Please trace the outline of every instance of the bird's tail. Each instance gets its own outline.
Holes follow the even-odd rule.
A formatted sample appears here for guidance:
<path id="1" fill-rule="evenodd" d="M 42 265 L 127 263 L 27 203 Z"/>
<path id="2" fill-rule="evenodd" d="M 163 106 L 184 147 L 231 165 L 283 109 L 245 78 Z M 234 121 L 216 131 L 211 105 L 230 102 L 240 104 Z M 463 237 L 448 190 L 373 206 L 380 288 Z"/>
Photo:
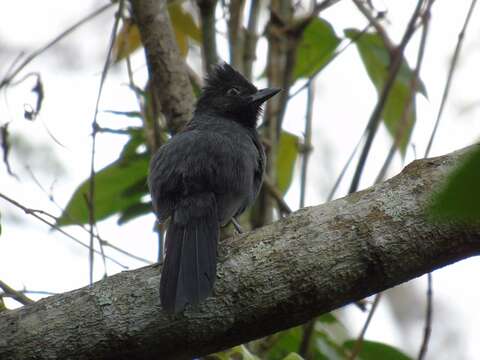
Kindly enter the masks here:
<path id="1" fill-rule="evenodd" d="M 216 275 L 216 251 L 219 234 L 219 226 L 215 196 L 211 193 L 202 193 L 179 201 L 175 207 L 166 236 L 166 256 L 163 266 L 160 288 L 160 296 L 162 307 L 170 313 L 177 313 L 183 310 L 187 303 L 195 305 L 211 295 Z"/>

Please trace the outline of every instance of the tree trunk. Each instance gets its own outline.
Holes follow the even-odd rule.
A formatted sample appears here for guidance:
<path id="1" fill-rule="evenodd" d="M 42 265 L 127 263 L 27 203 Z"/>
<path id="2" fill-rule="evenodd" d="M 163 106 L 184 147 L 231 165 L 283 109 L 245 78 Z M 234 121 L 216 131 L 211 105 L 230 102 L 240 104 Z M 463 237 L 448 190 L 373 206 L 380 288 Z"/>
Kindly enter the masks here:
<path id="1" fill-rule="evenodd" d="M 188 308 L 185 313 L 172 316 L 163 312 L 159 304 L 159 283 L 160 265 L 120 273 L 81 289 L 43 299 L 32 305 L 0 314 L 0 359 L 185 359 L 210 353 L 300 324 L 321 314 L 470 256 L 480 254 L 480 229 L 450 224 L 435 224 L 428 221 L 424 210 L 433 190 L 463 157 L 467 149 L 441 157 L 416 161 L 406 167 L 402 173 L 386 182 L 323 205 L 303 209 L 282 220 L 253 232 L 226 240 L 219 245 L 218 276 L 214 295 L 196 309 Z"/>

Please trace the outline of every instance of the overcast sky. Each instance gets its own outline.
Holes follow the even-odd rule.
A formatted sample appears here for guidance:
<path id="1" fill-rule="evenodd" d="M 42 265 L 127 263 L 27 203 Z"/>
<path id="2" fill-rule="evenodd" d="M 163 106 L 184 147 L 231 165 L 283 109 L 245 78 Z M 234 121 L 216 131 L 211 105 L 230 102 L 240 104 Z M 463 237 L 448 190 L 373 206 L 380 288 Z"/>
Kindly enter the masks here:
<path id="1" fill-rule="evenodd" d="M 88 176 L 90 163 L 90 133 L 100 76 L 113 20 L 113 10 L 107 12 L 77 31 L 33 62 L 24 72 L 40 72 L 45 88 L 45 98 L 40 116 L 33 123 L 23 119 L 24 105 L 35 102 L 29 91 L 34 84 L 32 79 L 10 90 L 0 98 L 0 123 L 10 122 L 9 129 L 15 142 L 12 151 L 12 166 L 20 181 L 8 176 L 1 163 L 0 191 L 33 209 L 42 209 L 56 214 L 60 211 L 48 198 L 51 193 L 60 206 L 65 205 L 76 186 Z M 319 75 L 315 85 L 316 93 L 314 112 L 314 154 L 311 161 L 307 205 L 322 203 L 363 130 L 376 101 L 376 94 L 359 59 L 356 49 L 352 46 Z M 2 201 L 0 207 L 3 232 L 0 238 L 0 279 L 17 288 L 61 292 L 84 286 L 88 283 L 88 251 Z M 473 359 L 478 355 L 477 345 L 480 317 L 477 307 L 480 302 L 480 289 L 477 284 L 480 265 L 479 259 L 469 259 L 434 273 L 435 317 L 432 338 L 432 348 L 436 359 Z M 69 2 L 67 8 L 64 1 L 52 0 L 44 2 L 19 0 L 6 3 L 0 15 L 0 75 L 4 73 L 21 50 L 27 53 L 42 46 L 67 27 L 100 5 L 98 1 Z M 452 53 L 470 1 L 437 1 L 433 8 L 431 30 L 421 76 L 427 88 L 428 99 L 419 96 L 417 122 L 412 138 L 416 153 L 410 147 L 404 160 L 405 164 L 423 155 L 438 109 Z M 469 28 L 447 106 L 431 152 L 432 156 L 444 154 L 473 143 L 480 136 L 479 105 L 480 24 L 477 10 Z M 398 346 L 412 354 L 416 354 L 423 330 L 423 297 L 417 297 L 425 290 L 426 278 L 405 285 L 392 294 L 410 304 L 407 312 L 401 312 L 404 323 L 392 312 L 388 301 L 384 301 L 367 334 L 367 338 L 380 340 Z M 98 226 L 101 236 L 122 248 L 154 262 L 157 254 L 156 240 L 152 230 L 154 217 L 150 214 L 123 227 L 117 227 L 114 219 L 102 222 Z M 137 110 L 135 98 L 128 88 L 125 66 L 121 64 L 111 69 L 101 102 L 101 110 Z M 339 36 L 346 27 L 364 28 L 365 21 L 355 10 L 350 1 L 344 0 L 324 13 L 325 17 L 334 25 Z M 389 32 L 396 42 L 400 38 L 415 1 L 392 1 L 382 2 L 388 10 Z M 363 188 L 372 184 L 390 146 L 390 138 L 382 127 L 375 141 L 362 184 Z M 96 165 L 98 170 L 115 159 L 126 138 L 118 135 L 99 135 Z M 285 122 L 286 129 L 298 135 L 302 135 L 304 123 L 305 96 L 299 95 L 289 105 Z M 102 113 L 99 117 L 100 125 L 111 128 L 139 124 L 133 120 Z M 143 52 L 137 52 L 133 58 L 136 82 L 142 85 L 146 78 Z M 348 326 L 356 336 L 365 316 L 352 307 L 347 310 Z M 108 254 L 133 269 L 144 264 L 107 249 Z M 298 207 L 298 183 L 294 182 L 286 198 L 293 209 Z M 256 71 L 260 75 L 264 64 L 266 42 L 260 41 Z M 418 35 L 407 50 L 410 65 L 414 63 Z M 76 228 L 66 229 L 87 244 L 89 235 Z M 97 258 L 95 264 L 95 280 L 101 279 L 104 270 L 101 259 Z M 397 174 L 403 166 L 402 159 L 397 155 L 389 175 Z M 123 269 L 108 261 L 107 270 L 110 275 Z M 338 194 L 345 194 L 351 174 L 350 170 Z M 221 53 L 226 54 L 225 43 L 219 34 Z M 32 180 L 31 172 L 43 187 L 45 192 Z M 12 301 L 7 301 L 8 307 L 18 306 Z"/>

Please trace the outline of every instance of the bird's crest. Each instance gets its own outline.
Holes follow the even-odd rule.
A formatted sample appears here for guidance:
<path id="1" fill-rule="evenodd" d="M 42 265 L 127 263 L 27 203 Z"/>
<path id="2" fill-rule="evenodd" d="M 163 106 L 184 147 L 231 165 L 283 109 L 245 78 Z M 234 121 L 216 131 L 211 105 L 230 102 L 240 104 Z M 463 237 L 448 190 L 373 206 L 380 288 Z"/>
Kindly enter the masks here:
<path id="1" fill-rule="evenodd" d="M 223 62 L 218 64 L 211 70 L 206 79 L 206 85 L 203 91 L 211 89 L 221 89 L 227 88 L 233 86 L 239 86 L 248 90 L 248 91 L 253 93 L 257 91 L 257 88 L 251 83 L 241 74 L 232 67 L 226 62 Z"/>

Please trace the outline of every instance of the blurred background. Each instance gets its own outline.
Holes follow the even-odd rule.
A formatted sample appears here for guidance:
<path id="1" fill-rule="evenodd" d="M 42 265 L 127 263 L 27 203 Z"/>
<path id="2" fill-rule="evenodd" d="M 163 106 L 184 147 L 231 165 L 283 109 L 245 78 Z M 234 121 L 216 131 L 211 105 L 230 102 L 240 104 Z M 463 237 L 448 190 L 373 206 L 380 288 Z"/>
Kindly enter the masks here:
<path id="1" fill-rule="evenodd" d="M 79 2 L 18 0 L 4 4 L 0 17 L 0 81 L 4 80 L 29 56 L 83 18 L 96 14 L 36 57 L 0 90 L 0 125 L 2 129 L 2 154 L 5 160 L 0 165 L 0 192 L 29 209 L 42 210 L 56 217 L 35 212 L 68 233 L 74 240 L 46 225 L 4 199 L 0 199 L 0 280 L 33 299 L 82 287 L 90 283 L 89 233 L 66 216 L 68 209 L 82 218 L 85 210 L 78 210 L 78 189 L 90 176 L 92 136 L 92 122 L 118 4 L 113 4 L 98 12 L 108 2 L 90 1 Z M 292 210 L 326 202 L 335 183 L 362 135 L 378 99 L 387 70 L 375 68 L 375 61 L 388 63 L 387 38 L 394 46 L 400 43 L 418 1 L 358 1 L 375 20 L 371 24 L 353 1 L 343 0 L 331 4 L 310 22 L 299 41 L 297 61 L 303 66 L 294 69 L 282 125 L 286 141 L 280 140 L 279 163 L 284 179 L 276 180 Z M 402 64 L 405 99 L 413 97 L 412 104 L 402 103 L 395 113 L 401 126 L 379 126 L 360 180 L 359 189 L 373 185 L 393 146 L 393 155 L 384 178 L 394 176 L 408 163 L 424 156 L 437 117 L 454 51 L 471 4 L 467 1 L 435 1 L 431 7 L 431 15 L 419 85 L 412 89 L 411 82 L 421 42 L 421 24 L 406 47 Z M 134 83 L 143 90 L 148 78 L 145 58 L 125 8 L 99 105 L 98 122 L 101 129 L 96 135 L 95 170 L 110 169 L 99 182 L 106 181 L 105 202 L 114 204 L 115 185 L 129 181 L 131 174 L 112 170 L 127 142 L 132 145 L 134 156 L 151 150 L 145 139 L 135 142 L 145 124 L 141 116 L 148 104 L 144 93 L 132 89 L 127 67 L 127 54 Z M 477 284 L 480 262 L 473 257 L 433 273 L 433 324 L 427 359 L 477 359 L 480 289 Z M 159 243 L 144 187 L 126 205 L 105 210 L 104 219 L 98 219 L 96 230 L 105 242 L 102 250 L 114 261 L 95 254 L 93 265 L 93 282 L 126 269 L 133 269 L 158 261 Z M 480 61 L 480 15 L 476 10 L 466 31 L 445 108 L 429 156 L 442 155 L 475 143 L 480 135 L 479 65 Z M 393 346 L 414 359 L 418 353 L 424 332 L 426 301 L 426 276 L 386 291 L 364 337 Z M 170 2 L 170 14 L 180 47 L 190 67 L 199 77 L 203 77 L 201 22 L 197 4 L 191 1 Z M 256 86 L 261 87 L 276 81 L 266 70 L 271 53 L 265 30 L 276 2 L 258 1 L 257 43 L 251 76 Z M 351 305 L 335 312 L 335 324 L 320 322 L 318 329 L 338 342 L 358 336 L 368 314 Z M 223 60 L 230 61 L 232 38 L 230 32 L 231 14 L 235 1 L 217 2 L 215 28 L 218 53 Z M 347 194 L 359 157 L 360 145 L 334 195 L 337 199 Z M 319 2 L 292 1 L 291 19 L 305 19 Z M 302 164 L 308 144 L 305 125 L 310 102 L 311 116 L 311 151 L 308 162 L 308 174 L 302 186 Z M 244 15 L 239 20 L 240 28 L 248 27 L 253 1 L 239 1 Z M 325 358 L 342 358 L 340 354 L 318 346 Z M 8 309 L 22 305 L 6 295 L 3 299 Z M 396 127 L 403 127 L 396 142 Z M 274 221 L 280 212 L 272 208 Z M 130 186 L 135 185 L 139 177 L 133 177 Z M 102 251 L 95 240 L 95 250 Z M 303 191 L 304 204 L 299 203 Z"/>

